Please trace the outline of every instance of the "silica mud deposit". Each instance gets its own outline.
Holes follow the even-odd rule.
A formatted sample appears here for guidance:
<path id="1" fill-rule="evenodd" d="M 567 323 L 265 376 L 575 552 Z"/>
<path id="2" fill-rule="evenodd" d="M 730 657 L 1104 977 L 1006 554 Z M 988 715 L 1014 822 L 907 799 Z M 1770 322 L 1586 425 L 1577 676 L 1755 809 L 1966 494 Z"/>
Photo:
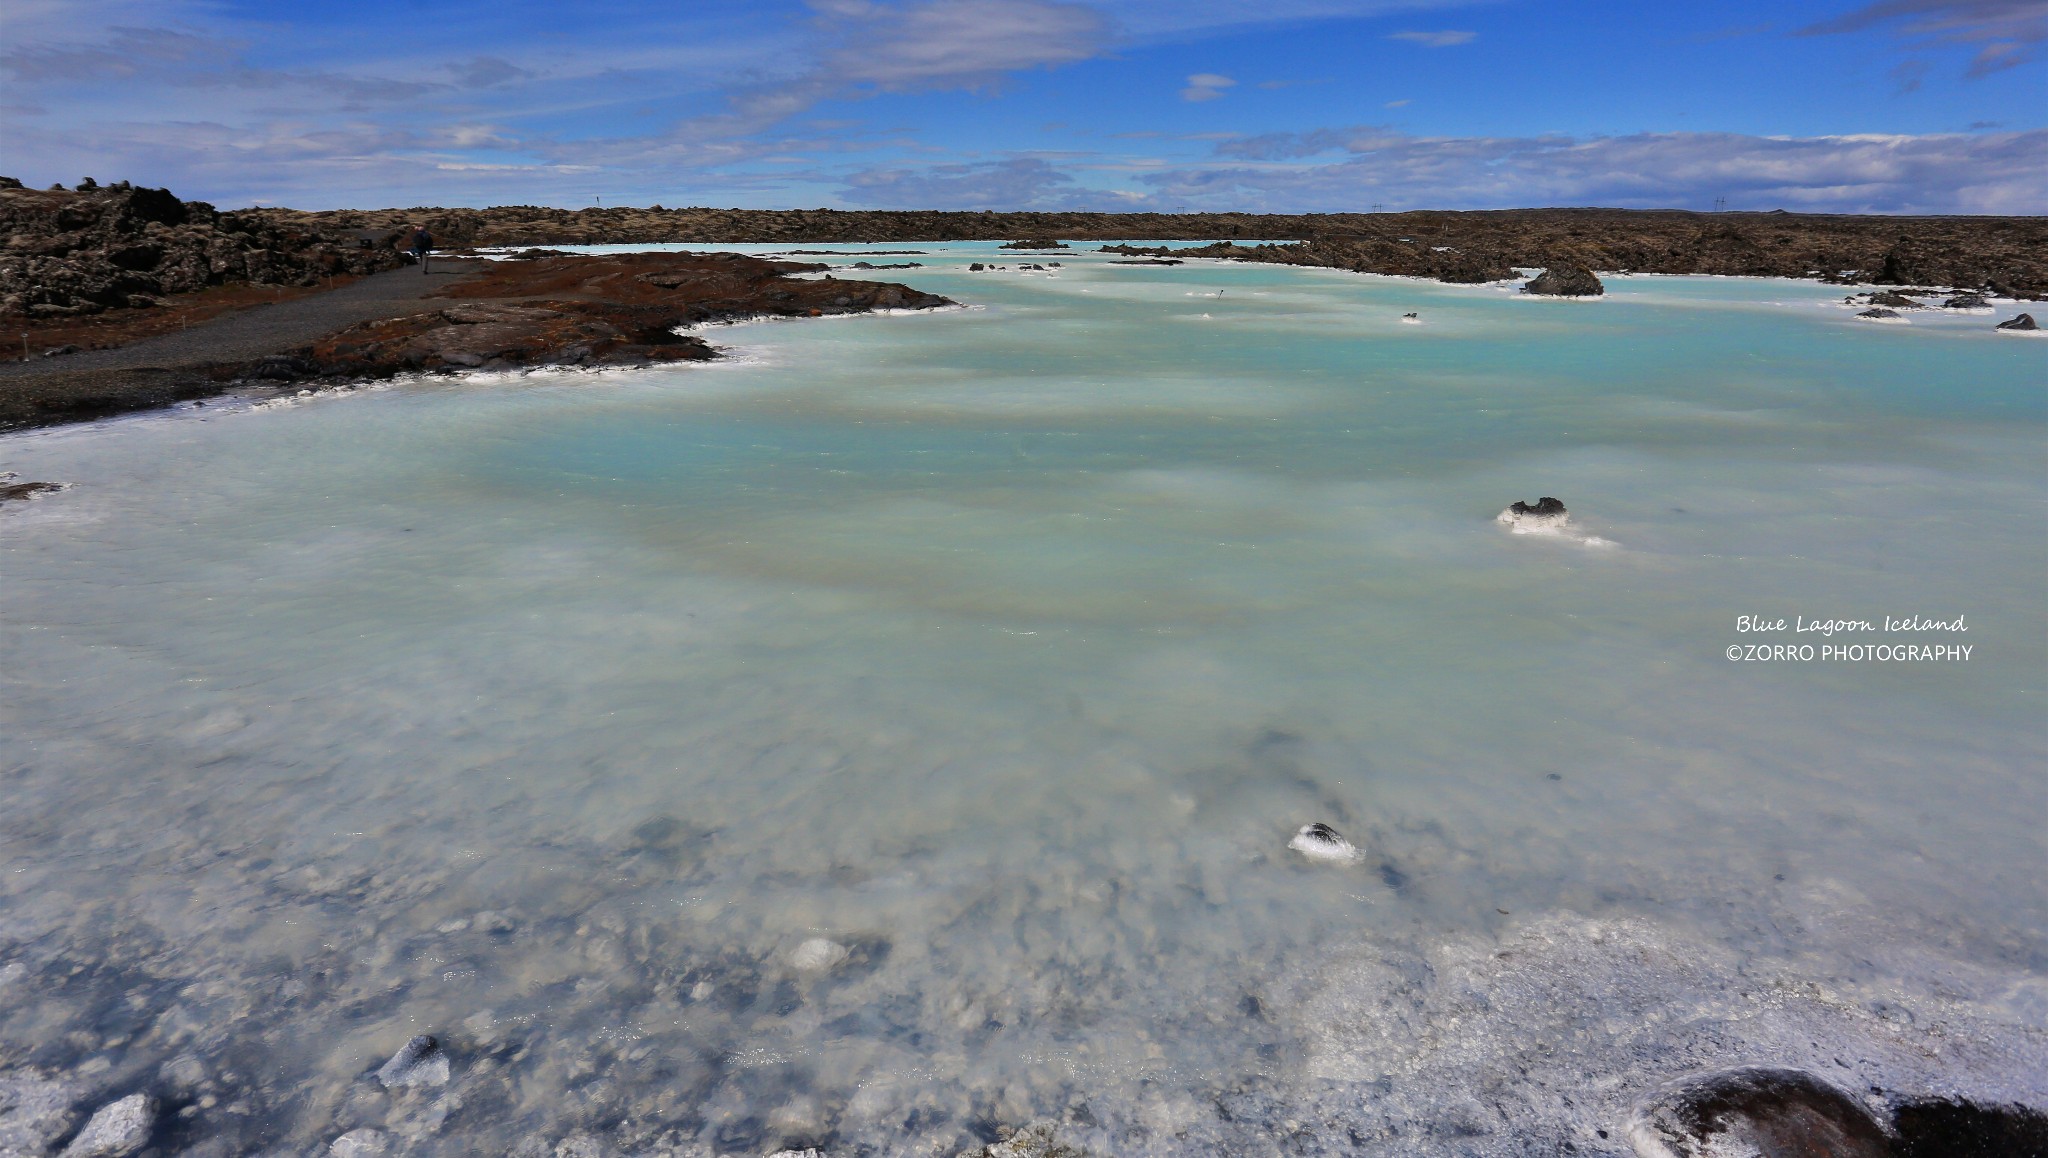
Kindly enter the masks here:
<path id="1" fill-rule="evenodd" d="M 738 357 L 707 367 L 475 376 L 256 408 L 222 405 L 6 437 L 0 468 L 67 487 L 0 506 L 0 1132 L 21 1153 L 62 1149 L 98 1110 L 162 1154 L 854 1154 L 1083 1153 L 1627 1154 L 1636 1108 L 1699 1072 L 1764 1065 L 1808 1072 L 1880 1116 L 1924 1098 L 2042 1106 L 2048 1063 L 2042 852 L 2041 349 L 1964 319 L 1863 326 L 1828 287 L 1743 279 L 1613 278 L 1597 303 L 1265 265 L 1117 266 L 1078 250 L 1037 271 L 992 245 L 926 245 L 912 283 L 975 309 L 707 330 Z M 1972 649 L 1941 662 L 1823 662 L 1819 645 Z M 1496 516 L 1547 497 L 1569 509 L 1554 533 L 1517 534 Z M 1871 624 L 1821 635 L 1756 629 L 1780 621 Z"/>

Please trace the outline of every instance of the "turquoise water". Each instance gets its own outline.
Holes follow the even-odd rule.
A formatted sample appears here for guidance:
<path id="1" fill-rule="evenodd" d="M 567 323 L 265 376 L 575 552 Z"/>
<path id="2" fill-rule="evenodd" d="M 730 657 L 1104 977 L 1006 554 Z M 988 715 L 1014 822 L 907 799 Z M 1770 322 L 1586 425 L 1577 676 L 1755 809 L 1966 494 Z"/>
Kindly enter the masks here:
<path id="1" fill-rule="evenodd" d="M 1111 266 L 1099 255 L 999 256 L 990 245 L 898 245 L 924 268 L 884 272 L 968 309 L 708 329 L 735 357 L 715 366 L 440 379 L 348 394 L 224 404 L 0 439 L 0 468 L 72 487 L 2 512 L 0 959 L 37 998 L 0 1017 L 0 1061 L 146 1075 L 182 1051 L 243 1074 L 241 1136 L 300 1148 L 369 1123 L 431 1149 L 592 1135 L 609 1148 L 761 1154 L 783 1143 L 948 1154 L 1035 1121 L 1110 1153 L 1174 1153 L 1338 1127 L 1394 1153 L 1451 1135 L 1476 1154 L 1569 1137 L 1590 1153 L 1636 1091 L 1688 1065 L 1857 1055 L 1855 1084 L 2040 1099 L 2048 1047 L 2043 689 L 2048 663 L 2043 494 L 2048 344 L 1969 316 L 1863 323 L 1830 286 L 1749 279 L 1614 278 L 1598 302 L 1274 266 Z M 449 1044 L 458 1104 L 374 1101 L 349 1082 L 419 1031 Z M 1728 660 L 1747 644 L 1965 646 L 1966 661 Z M 1285 847 L 1296 827 L 1320 819 L 1364 851 L 1355 866 L 1312 865 Z M 1547 494 L 1570 506 L 1570 534 L 1512 535 L 1494 515 Z M 1872 620 L 1870 633 L 1739 632 L 1737 617 Z M 1882 631 L 1885 617 L 1956 621 L 1968 631 Z M 826 970 L 796 950 L 821 938 L 849 954 Z M 185 1029 L 202 1005 L 249 1028 Z"/>

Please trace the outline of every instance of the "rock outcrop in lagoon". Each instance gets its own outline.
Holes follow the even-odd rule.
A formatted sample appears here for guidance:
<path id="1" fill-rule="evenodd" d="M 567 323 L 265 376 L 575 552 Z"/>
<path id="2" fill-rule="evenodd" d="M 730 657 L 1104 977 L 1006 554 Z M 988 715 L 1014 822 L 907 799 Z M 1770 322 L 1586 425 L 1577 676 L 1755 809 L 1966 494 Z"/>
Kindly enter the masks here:
<path id="1" fill-rule="evenodd" d="M 1523 287 L 1523 292 L 1530 295 L 1569 297 L 1602 296 L 1605 292 L 1604 286 L 1592 270 L 1578 263 L 1564 262 L 1547 268 Z"/>
<path id="2" fill-rule="evenodd" d="M 1509 527 L 1518 533 L 1551 532 L 1561 530 L 1568 524 L 1569 514 L 1564 504 L 1554 497 L 1544 496 L 1534 505 L 1518 500 L 1502 511 L 1496 518 L 1496 522 Z"/>

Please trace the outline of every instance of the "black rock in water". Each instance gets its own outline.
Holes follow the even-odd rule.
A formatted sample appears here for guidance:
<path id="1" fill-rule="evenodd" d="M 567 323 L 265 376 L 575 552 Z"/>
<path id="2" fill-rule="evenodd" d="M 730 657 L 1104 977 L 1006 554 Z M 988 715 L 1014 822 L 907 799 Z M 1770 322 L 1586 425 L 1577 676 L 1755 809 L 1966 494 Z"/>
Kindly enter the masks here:
<path id="1" fill-rule="evenodd" d="M 1588 267 L 1574 262 L 1565 262 L 1551 266 L 1523 287 L 1523 293 L 1550 296 L 1599 296 L 1604 294 L 1604 285 Z"/>
<path id="2" fill-rule="evenodd" d="M 1514 502 L 1496 517 L 1496 522 L 1507 526 L 1519 533 L 1536 531 L 1553 532 L 1561 529 L 1570 521 L 1567 509 L 1561 501 L 1553 497 L 1545 496 L 1533 505 L 1520 501 Z"/>
<path id="3" fill-rule="evenodd" d="M 1943 303 L 1943 308 L 1950 309 L 1968 309 L 1985 308 L 1988 304 L 1987 299 L 1980 295 L 1969 293 L 1964 293 L 1950 298 Z"/>
<path id="4" fill-rule="evenodd" d="M 1301 827 L 1289 843 L 1290 848 L 1312 859 L 1350 862 L 1358 859 L 1358 853 L 1355 847 L 1330 826 L 1324 823 L 1318 822 Z"/>
<path id="5" fill-rule="evenodd" d="M 1889 319 L 1901 317 L 1899 313 L 1895 310 L 1883 308 L 1874 308 L 1860 312 L 1856 316 L 1860 318 L 1873 319 Z"/>
<path id="6" fill-rule="evenodd" d="M 1665 1086 L 1637 1108 L 1628 1128 L 1628 1137 L 1640 1158 L 1719 1158 L 1723 1155 L 1754 1155 L 1758 1158 L 1890 1158 L 1892 1148 L 1887 1133 L 1863 1106 L 1835 1087 L 1804 1071 L 1766 1067 L 1743 1067 L 1699 1076 Z"/>
<path id="7" fill-rule="evenodd" d="M 1997 324 L 1996 329 L 2018 331 L 2036 331 L 2039 327 L 2031 314 L 2022 313 L 2011 319 Z"/>
<path id="8" fill-rule="evenodd" d="M 1887 291 L 1873 292 L 1868 299 L 1869 305 L 1899 309 L 1916 309 L 1921 307 L 1921 303 L 1897 291 Z"/>
<path id="9" fill-rule="evenodd" d="M 2019 1105 L 1982 1105 L 1956 1100 L 1940 1099 L 1909 1102 L 1895 1110 L 1893 1122 L 1898 1137 L 1893 1150 L 1894 1158 L 2048 1158 L 2048 1113 Z"/>

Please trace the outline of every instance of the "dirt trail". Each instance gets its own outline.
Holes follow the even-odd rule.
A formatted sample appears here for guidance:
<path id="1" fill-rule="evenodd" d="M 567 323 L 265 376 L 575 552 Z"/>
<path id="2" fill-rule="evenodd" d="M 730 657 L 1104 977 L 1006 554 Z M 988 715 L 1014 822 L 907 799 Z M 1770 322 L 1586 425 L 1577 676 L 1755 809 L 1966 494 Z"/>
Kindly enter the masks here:
<path id="1" fill-rule="evenodd" d="M 0 429 L 46 424 L 163 405 L 218 392 L 210 373 L 217 367 L 241 365 L 273 353 L 304 346 L 360 322 L 418 312 L 420 300 L 474 276 L 487 264 L 478 260 L 435 259 L 424 276 L 416 266 L 372 275 L 331 291 L 257 307 L 220 317 L 178 332 L 150 338 L 116 348 L 0 364 Z"/>

